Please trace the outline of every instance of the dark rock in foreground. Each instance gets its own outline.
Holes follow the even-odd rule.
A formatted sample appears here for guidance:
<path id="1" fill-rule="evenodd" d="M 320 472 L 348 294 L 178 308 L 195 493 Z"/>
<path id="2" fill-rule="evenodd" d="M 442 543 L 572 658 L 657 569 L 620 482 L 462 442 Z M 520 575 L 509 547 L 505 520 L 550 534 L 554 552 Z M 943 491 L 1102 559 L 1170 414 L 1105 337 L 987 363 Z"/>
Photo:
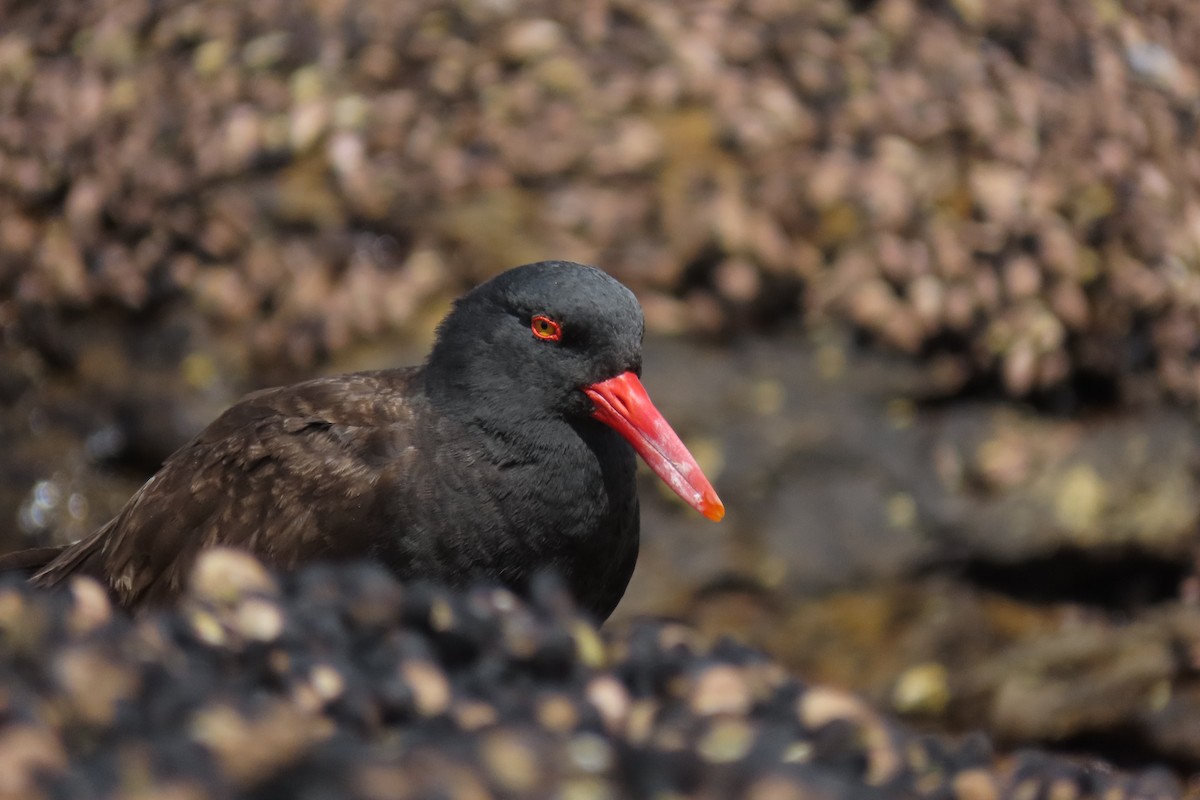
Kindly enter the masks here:
<path id="1" fill-rule="evenodd" d="M 803 685 L 758 651 L 727 642 L 705 648 L 693 630 L 671 622 L 637 621 L 603 638 L 549 580 L 528 604 L 502 589 L 478 588 L 465 592 L 398 584 L 375 566 L 316 567 L 279 581 L 246 556 L 217 550 L 200 562 L 192 592 L 178 610 L 129 619 L 113 611 L 98 584 L 82 579 L 60 594 L 41 593 L 12 582 L 0 587 L 0 797 L 301 797 L 305 798 L 526 797 L 950 797 L 986 800 L 1001 797 L 1173 797 L 1181 790 L 1165 771 L 1126 777 L 1098 764 L 1082 765 L 1032 753 L 997 761 L 981 736 L 955 742 L 911 733 L 840 690 Z"/>

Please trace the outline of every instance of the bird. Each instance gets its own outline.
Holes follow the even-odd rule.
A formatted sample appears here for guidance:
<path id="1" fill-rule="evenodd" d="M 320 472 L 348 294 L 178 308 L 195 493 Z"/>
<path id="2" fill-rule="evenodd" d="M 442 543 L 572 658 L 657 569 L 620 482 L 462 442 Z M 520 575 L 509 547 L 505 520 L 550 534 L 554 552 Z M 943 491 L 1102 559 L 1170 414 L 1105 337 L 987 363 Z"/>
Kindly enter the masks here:
<path id="1" fill-rule="evenodd" d="M 641 385 L 644 315 L 633 292 L 599 268 L 566 261 L 544 261 L 509 269 L 460 296 L 439 326 L 423 364 L 319 378 L 249 393 L 166 459 L 110 522 L 71 545 L 20 551 L 0 558 L 0 570 L 25 570 L 35 586 L 55 587 L 77 574 L 99 579 L 118 605 L 131 609 L 168 605 L 181 595 L 200 552 L 216 547 L 242 548 L 282 572 L 322 560 L 369 560 L 381 563 L 402 580 L 426 580 L 452 586 L 491 580 L 523 594 L 541 572 L 556 572 L 582 609 L 603 622 L 617 606 L 631 578 L 639 550 L 640 526 L 635 453 L 683 500 L 710 520 L 719 521 L 726 511 L 710 481 Z"/>

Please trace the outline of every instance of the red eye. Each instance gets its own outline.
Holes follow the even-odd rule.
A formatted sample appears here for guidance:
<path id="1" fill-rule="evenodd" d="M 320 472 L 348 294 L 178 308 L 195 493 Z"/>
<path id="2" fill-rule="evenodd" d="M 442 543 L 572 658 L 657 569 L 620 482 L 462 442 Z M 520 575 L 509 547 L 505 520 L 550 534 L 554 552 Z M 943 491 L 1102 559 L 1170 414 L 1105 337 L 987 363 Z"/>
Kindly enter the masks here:
<path id="1" fill-rule="evenodd" d="M 531 329 L 533 333 L 537 338 L 550 341 L 559 341 L 562 336 L 562 329 L 560 324 L 546 316 L 542 315 L 537 315 L 532 318 L 531 325 Z"/>

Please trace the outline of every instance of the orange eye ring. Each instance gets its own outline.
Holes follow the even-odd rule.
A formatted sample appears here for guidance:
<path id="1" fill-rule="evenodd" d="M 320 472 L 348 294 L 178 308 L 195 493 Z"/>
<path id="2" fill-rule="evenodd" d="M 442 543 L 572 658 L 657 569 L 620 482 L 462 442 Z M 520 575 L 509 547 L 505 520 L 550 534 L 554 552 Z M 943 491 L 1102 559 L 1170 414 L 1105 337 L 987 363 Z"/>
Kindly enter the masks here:
<path id="1" fill-rule="evenodd" d="M 552 341 L 559 341 L 562 336 L 562 326 L 556 321 L 544 315 L 537 315 L 532 318 L 530 327 L 535 337 L 543 340 Z"/>

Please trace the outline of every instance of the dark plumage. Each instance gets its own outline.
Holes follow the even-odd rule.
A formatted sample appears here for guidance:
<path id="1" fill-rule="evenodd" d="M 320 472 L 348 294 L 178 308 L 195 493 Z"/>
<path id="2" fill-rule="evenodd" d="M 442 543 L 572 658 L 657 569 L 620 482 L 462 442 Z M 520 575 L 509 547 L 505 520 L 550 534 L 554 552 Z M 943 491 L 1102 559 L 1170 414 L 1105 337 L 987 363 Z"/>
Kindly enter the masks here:
<path id="1" fill-rule="evenodd" d="M 323 378 L 249 394 L 171 456 L 112 521 L 72 546 L 11 554 L 0 567 L 34 569 L 33 582 L 52 587 L 73 574 L 95 575 L 126 606 L 161 603 L 177 596 L 200 550 L 217 544 L 244 548 L 284 570 L 313 560 L 369 557 L 381 561 L 402 578 L 425 578 L 454 585 L 480 579 L 498 580 L 520 590 L 536 572 L 549 568 L 561 573 L 583 607 L 602 620 L 610 614 L 624 592 L 637 558 L 639 529 L 633 448 L 690 504 L 717 520 L 724 511 L 703 475 L 640 388 L 642 314 L 630 290 L 597 269 L 567 262 L 543 262 L 510 270 L 461 297 L 440 328 L 433 350 L 423 366 Z"/>

